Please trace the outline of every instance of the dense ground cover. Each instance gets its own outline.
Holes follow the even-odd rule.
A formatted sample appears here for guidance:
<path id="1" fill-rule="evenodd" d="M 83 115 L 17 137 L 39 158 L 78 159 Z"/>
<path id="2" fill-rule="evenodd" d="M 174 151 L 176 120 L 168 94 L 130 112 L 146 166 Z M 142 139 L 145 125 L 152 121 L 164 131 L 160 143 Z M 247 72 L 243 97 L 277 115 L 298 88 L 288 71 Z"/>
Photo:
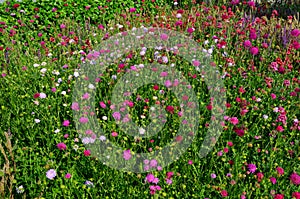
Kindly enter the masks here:
<path id="1" fill-rule="evenodd" d="M 227 2 L 217 5 L 191 2 L 180 6 L 173 2 L 153 1 L 144 0 L 137 4 L 129 1 L 118 1 L 122 6 L 117 3 L 93 1 L 41 1 L 43 3 L 15 2 L 1 4 L 0 33 L 0 57 L 1 63 L 0 96 L 0 127 L 0 198 L 105 198 L 181 198 L 300 198 L 299 108 L 300 84 L 299 42 L 300 34 L 299 22 L 292 16 L 280 17 L 275 9 L 269 17 L 253 17 L 257 9 L 253 2 Z M 143 127 L 150 123 L 149 117 L 154 103 L 166 109 L 166 123 L 163 129 L 149 138 L 128 135 L 116 123 L 120 114 L 111 102 L 112 91 L 121 77 L 132 71 L 138 71 L 152 63 L 162 64 L 180 71 L 189 82 L 197 96 L 200 115 L 195 119 L 199 121 L 194 141 L 180 158 L 167 167 L 161 168 L 159 160 L 144 161 L 144 173 L 124 172 L 108 167 L 97 158 L 85 144 L 110 141 L 123 148 L 124 161 L 129 160 L 134 153 L 158 151 L 173 139 L 179 142 L 184 138 L 176 136 L 184 109 L 169 88 L 177 83 L 168 81 L 164 84 L 146 84 L 130 95 L 126 105 L 133 121 Z M 201 51 L 213 60 L 207 67 L 214 68 L 225 83 L 226 100 L 222 133 L 211 152 L 203 159 L 198 156 L 201 145 L 210 126 L 212 111 L 215 105 L 204 80 L 205 74 L 201 72 L 202 63 L 195 60 L 191 63 L 179 57 L 172 51 L 159 46 L 153 49 L 142 48 L 129 51 L 97 77 L 89 89 L 96 89 L 95 112 L 87 112 L 96 115 L 105 135 L 100 136 L 93 131 L 78 132 L 72 112 L 79 109 L 72 97 L 75 82 L 80 78 L 83 64 L 93 62 L 94 56 L 99 56 L 98 44 L 121 32 L 142 27 L 148 31 L 153 27 L 174 30 L 197 42 Z M 171 75 L 164 72 L 157 75 L 167 78 Z M 87 90 L 82 98 L 90 98 Z M 153 168 L 157 171 L 146 172 Z M 80 121 L 85 124 L 85 117 Z"/>

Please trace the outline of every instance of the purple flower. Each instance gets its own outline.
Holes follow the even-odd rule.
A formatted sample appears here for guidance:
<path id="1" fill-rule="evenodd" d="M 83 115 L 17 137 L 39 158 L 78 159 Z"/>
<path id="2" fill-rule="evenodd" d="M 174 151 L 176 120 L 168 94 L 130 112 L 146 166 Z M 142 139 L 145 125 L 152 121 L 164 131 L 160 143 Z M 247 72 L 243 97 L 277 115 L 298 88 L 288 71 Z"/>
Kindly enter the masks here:
<path id="1" fill-rule="evenodd" d="M 295 29 L 291 31 L 291 35 L 295 37 L 298 37 L 300 34 L 300 30 L 299 29 Z"/>
<path id="2" fill-rule="evenodd" d="M 146 177 L 146 181 L 149 183 L 152 183 L 155 178 L 155 176 L 154 175 L 150 173 L 150 175 L 149 173 Z"/>
<path id="3" fill-rule="evenodd" d="M 216 178 L 216 174 L 212 173 L 214 174 L 211 174 L 211 178 L 215 179 Z"/>

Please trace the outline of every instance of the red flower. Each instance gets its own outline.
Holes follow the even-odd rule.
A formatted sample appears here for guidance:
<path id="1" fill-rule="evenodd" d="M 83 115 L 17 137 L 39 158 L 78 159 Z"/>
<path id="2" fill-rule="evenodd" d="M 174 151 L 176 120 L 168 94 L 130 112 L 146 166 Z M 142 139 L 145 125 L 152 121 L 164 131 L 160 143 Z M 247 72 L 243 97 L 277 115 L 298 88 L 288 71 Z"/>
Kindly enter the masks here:
<path id="1" fill-rule="evenodd" d="M 36 95 L 35 93 L 33 97 L 36 98 L 34 99 L 39 98 L 40 94 L 41 93 L 36 93 Z"/>
<path id="2" fill-rule="evenodd" d="M 293 198 L 300 199 L 300 192 L 293 192 L 292 195 Z"/>
<path id="3" fill-rule="evenodd" d="M 168 106 L 167 105 L 166 110 L 172 114 L 174 114 L 174 107 L 172 106 Z"/>
<path id="4" fill-rule="evenodd" d="M 13 7 L 14 8 L 16 9 L 17 8 L 21 5 L 19 4 L 14 4 Z"/>
<path id="5" fill-rule="evenodd" d="M 282 194 L 276 194 L 274 198 L 275 199 L 283 199 L 284 197 L 284 195 Z"/>

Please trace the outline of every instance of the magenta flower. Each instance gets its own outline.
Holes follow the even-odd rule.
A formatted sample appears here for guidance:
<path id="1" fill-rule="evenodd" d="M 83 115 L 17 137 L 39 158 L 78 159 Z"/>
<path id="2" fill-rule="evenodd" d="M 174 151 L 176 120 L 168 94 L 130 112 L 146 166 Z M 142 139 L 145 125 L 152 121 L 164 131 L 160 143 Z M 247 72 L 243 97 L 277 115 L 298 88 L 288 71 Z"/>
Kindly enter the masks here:
<path id="1" fill-rule="evenodd" d="M 64 122 L 63 120 L 63 126 L 69 126 L 70 125 L 70 121 L 69 120 L 65 120 Z"/>
<path id="2" fill-rule="evenodd" d="M 291 174 L 290 178 L 291 182 L 295 185 L 299 185 L 300 183 L 300 176 L 295 172 Z"/>
<path id="3" fill-rule="evenodd" d="M 125 150 L 123 153 L 123 158 L 126 160 L 128 160 L 132 158 L 132 156 L 130 152 L 130 148 L 129 150 Z"/>
<path id="4" fill-rule="evenodd" d="M 165 82 L 165 86 L 168 88 L 172 86 L 172 82 L 170 80 L 166 80 Z"/>
<path id="5" fill-rule="evenodd" d="M 150 173 L 150 175 L 149 173 L 146 177 L 146 181 L 149 183 L 152 183 L 155 178 L 155 176 L 154 175 Z"/>
<path id="6" fill-rule="evenodd" d="M 254 173 L 255 172 L 257 168 L 255 164 L 248 164 L 248 170 L 252 173 Z"/>
<path id="7" fill-rule="evenodd" d="M 70 179 L 71 178 L 71 174 L 69 173 L 68 172 L 65 176 L 66 179 Z"/>
<path id="8" fill-rule="evenodd" d="M 276 99 L 276 95 L 273 93 L 271 93 L 271 97 L 273 100 Z"/>
<path id="9" fill-rule="evenodd" d="M 281 167 L 277 167 L 276 169 L 279 175 L 283 175 L 284 173 L 284 169 Z"/>
<path id="10" fill-rule="evenodd" d="M 259 53 L 259 48 L 257 47 L 251 47 L 250 49 L 250 53 L 255 56 L 256 55 Z"/>
<path id="11" fill-rule="evenodd" d="M 66 25 L 65 24 L 61 24 L 60 27 L 62 29 L 66 28 Z"/>
<path id="12" fill-rule="evenodd" d="M 295 37 L 298 37 L 300 34 L 300 30 L 299 29 L 295 29 L 291 31 L 291 35 Z"/>
<path id="13" fill-rule="evenodd" d="M 129 12 L 135 12 L 136 10 L 136 8 L 131 8 L 130 7 Z"/>
<path id="14" fill-rule="evenodd" d="M 237 125 L 239 121 L 237 117 L 233 117 L 231 118 L 230 119 L 230 123 L 234 125 Z"/>
<path id="15" fill-rule="evenodd" d="M 60 150 L 66 150 L 66 145 L 62 142 L 57 144 L 57 148 Z"/>
<path id="16" fill-rule="evenodd" d="M 98 103 L 100 104 L 101 108 L 105 108 L 104 109 L 106 108 L 106 104 L 103 102 Z"/>
<path id="17" fill-rule="evenodd" d="M 272 184 L 276 184 L 276 178 L 274 177 L 270 177 L 270 180 Z"/>
<path id="18" fill-rule="evenodd" d="M 89 150 L 84 150 L 84 156 L 90 156 L 91 155 L 91 151 Z"/>
<path id="19" fill-rule="evenodd" d="M 150 167 L 156 167 L 158 163 L 157 160 L 154 159 L 150 161 Z"/>

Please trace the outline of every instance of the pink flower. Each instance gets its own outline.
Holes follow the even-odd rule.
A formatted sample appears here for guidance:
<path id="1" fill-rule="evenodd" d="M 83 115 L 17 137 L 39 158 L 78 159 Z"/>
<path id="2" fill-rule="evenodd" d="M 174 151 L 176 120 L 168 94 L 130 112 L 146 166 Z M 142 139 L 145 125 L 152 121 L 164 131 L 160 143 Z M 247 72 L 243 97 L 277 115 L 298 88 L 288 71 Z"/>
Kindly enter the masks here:
<path id="1" fill-rule="evenodd" d="M 89 121 L 88 118 L 84 117 L 81 117 L 79 120 L 80 123 L 84 124 L 88 122 Z"/>
<path id="2" fill-rule="evenodd" d="M 255 7 L 255 2 L 253 1 L 248 1 L 247 3 L 249 7 Z"/>
<path id="3" fill-rule="evenodd" d="M 193 62 L 192 60 L 192 64 L 196 67 L 200 66 L 200 62 L 198 60 L 194 60 Z"/>
<path id="4" fill-rule="evenodd" d="M 126 161 L 127 160 L 131 159 L 132 156 L 130 152 L 130 148 L 129 150 L 125 150 L 123 153 L 123 157 Z"/>
<path id="5" fill-rule="evenodd" d="M 300 192 L 293 192 L 292 195 L 293 198 L 300 199 Z"/>
<path id="6" fill-rule="evenodd" d="M 245 40 L 243 44 L 245 48 L 249 48 L 253 46 L 252 45 L 251 41 L 247 40 L 246 41 Z"/>
<path id="7" fill-rule="evenodd" d="M 154 175 L 150 173 L 150 175 L 149 173 L 146 177 L 146 179 L 148 183 L 152 183 L 155 178 L 155 176 Z"/>
<path id="8" fill-rule="evenodd" d="M 74 110 L 79 111 L 79 104 L 77 102 L 73 102 L 71 106 L 71 109 Z"/>
<path id="9" fill-rule="evenodd" d="M 192 159 L 191 161 L 190 159 L 188 162 L 189 165 L 192 165 L 193 163 Z"/>
<path id="10" fill-rule="evenodd" d="M 105 109 L 106 108 L 106 104 L 103 102 L 101 102 L 99 103 L 101 107 Z"/>
<path id="11" fill-rule="evenodd" d="M 168 88 L 172 86 L 172 82 L 170 80 L 166 80 L 165 82 L 165 86 Z"/>
<path id="12" fill-rule="evenodd" d="M 70 121 L 69 120 L 65 120 L 64 122 L 63 120 L 63 126 L 69 126 L 70 125 Z"/>
<path id="13" fill-rule="evenodd" d="M 299 29 L 295 29 L 291 31 L 291 35 L 295 37 L 298 37 L 300 34 L 300 30 Z"/>
<path id="14" fill-rule="evenodd" d="M 65 176 L 66 179 L 70 179 L 71 178 L 71 174 L 69 173 L 68 172 Z"/>
<path id="15" fill-rule="evenodd" d="M 194 28 L 188 28 L 187 31 L 190 35 L 191 34 L 194 32 Z"/>
<path id="16" fill-rule="evenodd" d="M 226 190 L 222 190 L 220 194 L 221 194 L 222 197 L 227 197 L 228 196 L 228 192 Z"/>
<path id="17" fill-rule="evenodd" d="M 274 177 L 270 177 L 270 180 L 272 184 L 276 184 L 276 178 Z"/>
<path id="18" fill-rule="evenodd" d="M 276 99 L 276 95 L 273 93 L 271 93 L 271 97 L 273 100 Z"/>
<path id="19" fill-rule="evenodd" d="M 283 132 L 284 130 L 284 128 L 283 127 L 279 125 L 280 126 L 277 126 L 276 130 L 279 132 Z"/>
<path id="20" fill-rule="evenodd" d="M 91 151 L 89 150 L 84 150 L 84 156 L 90 156 L 91 155 Z"/>
<path id="21" fill-rule="evenodd" d="M 129 12 L 135 12 L 136 10 L 136 8 L 131 8 L 130 7 Z"/>
<path id="22" fill-rule="evenodd" d="M 115 112 L 114 111 L 113 116 L 115 120 L 120 120 L 121 118 L 121 114 L 119 112 Z"/>
<path id="23" fill-rule="evenodd" d="M 62 29 L 66 28 L 65 24 L 61 24 L 60 27 Z"/>
<path id="24" fill-rule="evenodd" d="M 168 40 L 168 35 L 163 33 L 163 34 L 160 35 L 160 39 L 164 41 Z"/>
<path id="25" fill-rule="evenodd" d="M 282 194 L 276 194 L 274 197 L 274 199 L 283 199 L 284 197 L 284 195 Z"/>
<path id="26" fill-rule="evenodd" d="M 248 170 L 252 173 L 254 173 L 255 172 L 257 168 L 255 164 L 248 164 Z"/>
<path id="27" fill-rule="evenodd" d="M 117 132 L 113 132 L 110 134 L 114 137 L 118 136 L 118 133 Z"/>
<path id="28" fill-rule="evenodd" d="M 290 179 L 294 185 L 299 185 L 300 183 L 300 176 L 295 172 L 291 174 Z"/>
<path id="29" fill-rule="evenodd" d="M 66 150 L 66 145 L 63 143 L 58 143 L 57 146 L 58 149 L 61 150 Z"/>
<path id="30" fill-rule="evenodd" d="M 276 169 L 279 175 L 283 175 L 284 173 L 284 169 L 281 167 L 277 167 Z"/>
<path id="31" fill-rule="evenodd" d="M 237 125 L 239 121 L 237 117 L 234 117 L 230 118 L 230 123 L 234 124 L 232 125 Z"/>
<path id="32" fill-rule="evenodd" d="M 255 56 L 256 55 L 260 52 L 259 51 L 258 47 L 251 47 L 250 49 L 250 53 Z"/>

